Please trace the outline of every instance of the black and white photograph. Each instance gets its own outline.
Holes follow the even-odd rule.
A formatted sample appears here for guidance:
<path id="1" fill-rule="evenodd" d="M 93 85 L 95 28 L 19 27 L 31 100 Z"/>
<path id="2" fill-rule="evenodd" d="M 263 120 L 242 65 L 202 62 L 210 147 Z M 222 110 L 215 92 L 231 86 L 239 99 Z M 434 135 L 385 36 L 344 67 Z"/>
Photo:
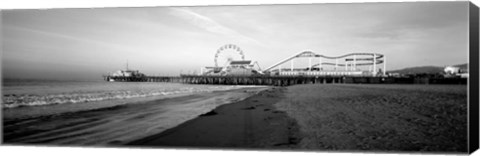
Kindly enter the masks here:
<path id="1" fill-rule="evenodd" d="M 232 5 L 190 6 L 124 7 L 27 9 L 1 9 L 1 92 L 2 144 L 17 146 L 92 147 L 100 148 L 234 150 L 327 152 L 376 153 L 468 154 L 478 149 L 478 6 L 468 1 L 448 1 L 444 2 L 388 2 Z"/>

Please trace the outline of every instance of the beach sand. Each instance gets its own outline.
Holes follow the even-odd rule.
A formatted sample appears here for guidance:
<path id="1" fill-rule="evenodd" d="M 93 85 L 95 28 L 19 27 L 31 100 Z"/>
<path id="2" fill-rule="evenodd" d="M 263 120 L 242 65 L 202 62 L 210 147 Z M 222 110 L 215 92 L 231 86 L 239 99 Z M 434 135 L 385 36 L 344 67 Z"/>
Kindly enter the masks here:
<path id="1" fill-rule="evenodd" d="M 143 147 L 188 147 L 259 149 L 266 149 L 330 151 L 363 151 L 398 152 L 467 152 L 467 107 L 466 86 L 462 85 L 361 85 L 329 84 L 327 85 L 299 85 L 282 88 L 274 88 L 253 96 L 243 101 L 218 107 L 213 111 L 168 130 L 127 144 Z"/>
<path id="2" fill-rule="evenodd" d="M 4 134 L 7 143 L 45 143 L 79 145 L 111 145 L 124 147 L 215 148 L 270 150 L 330 151 L 397 152 L 446 152 L 459 153 L 467 151 L 467 87 L 463 85 L 376 85 L 354 84 L 311 84 L 280 87 L 243 89 L 232 91 L 209 93 L 147 102 L 143 104 L 125 105 L 83 112 L 44 117 L 33 120 L 21 119 L 4 121 Z M 180 124 L 171 124 L 168 128 L 160 126 L 166 124 L 157 122 L 162 118 L 192 111 L 193 107 L 186 107 L 185 112 L 176 112 L 160 116 L 155 115 L 165 109 L 159 105 L 188 105 L 192 103 L 203 103 L 220 99 L 227 99 L 238 94 L 236 100 L 225 100 L 231 104 L 223 104 L 193 113 Z M 92 136 L 100 138 L 84 137 L 85 142 L 77 140 L 83 135 L 90 136 L 88 133 L 98 133 Z M 55 140 L 70 137 L 77 138 L 60 141 Z M 110 137 L 102 138 L 106 134 Z M 131 137 L 122 139 L 122 136 Z M 87 127 L 98 127 L 93 129 Z"/>
<path id="3" fill-rule="evenodd" d="M 277 108 L 284 111 L 298 122 L 303 136 L 299 144 L 299 149 L 314 150 L 368 151 L 425 152 L 467 152 L 467 87 L 463 85 L 343 85 L 301 85 L 288 87 L 285 99 L 276 104 Z"/>

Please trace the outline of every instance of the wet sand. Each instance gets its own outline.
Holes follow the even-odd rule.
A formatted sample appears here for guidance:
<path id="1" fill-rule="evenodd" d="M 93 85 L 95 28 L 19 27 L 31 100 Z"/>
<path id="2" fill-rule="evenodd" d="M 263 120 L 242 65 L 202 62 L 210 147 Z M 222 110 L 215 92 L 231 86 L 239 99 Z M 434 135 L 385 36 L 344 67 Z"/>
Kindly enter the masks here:
<path id="1" fill-rule="evenodd" d="M 277 148 L 286 149 L 293 149 L 299 141 L 298 125 L 282 111 L 278 111 L 273 105 L 283 99 L 285 88 L 272 88 L 239 102 L 221 106 L 213 110 L 185 123 L 156 135 L 151 136 L 129 143 L 128 145 L 148 147 L 195 147 L 218 148 L 239 148 L 246 149 L 250 148 L 271 149 Z"/>

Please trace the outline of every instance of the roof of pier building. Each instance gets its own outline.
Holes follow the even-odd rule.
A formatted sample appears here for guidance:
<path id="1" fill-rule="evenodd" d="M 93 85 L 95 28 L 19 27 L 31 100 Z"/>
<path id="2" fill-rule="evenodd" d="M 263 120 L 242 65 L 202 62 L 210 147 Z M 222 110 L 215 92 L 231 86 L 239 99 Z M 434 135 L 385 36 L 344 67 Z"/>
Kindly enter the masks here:
<path id="1" fill-rule="evenodd" d="M 238 61 L 232 61 L 231 60 L 230 65 L 250 65 L 252 61 L 250 60 L 240 60 Z"/>

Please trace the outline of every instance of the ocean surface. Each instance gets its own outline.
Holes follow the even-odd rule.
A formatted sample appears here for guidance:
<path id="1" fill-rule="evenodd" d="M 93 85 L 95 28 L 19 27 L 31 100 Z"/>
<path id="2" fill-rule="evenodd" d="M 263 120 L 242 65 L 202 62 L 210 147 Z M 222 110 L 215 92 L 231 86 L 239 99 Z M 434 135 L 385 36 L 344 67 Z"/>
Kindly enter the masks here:
<path id="1" fill-rule="evenodd" d="M 193 85 L 174 83 L 142 82 L 117 82 L 95 81 L 67 81 L 33 80 L 4 80 L 2 85 L 3 103 L 3 108 L 13 108 L 27 106 L 40 106 L 58 104 L 85 103 L 99 101 L 113 100 L 168 95 L 203 92 L 240 88 L 236 86 L 223 86 L 201 85 Z"/>

